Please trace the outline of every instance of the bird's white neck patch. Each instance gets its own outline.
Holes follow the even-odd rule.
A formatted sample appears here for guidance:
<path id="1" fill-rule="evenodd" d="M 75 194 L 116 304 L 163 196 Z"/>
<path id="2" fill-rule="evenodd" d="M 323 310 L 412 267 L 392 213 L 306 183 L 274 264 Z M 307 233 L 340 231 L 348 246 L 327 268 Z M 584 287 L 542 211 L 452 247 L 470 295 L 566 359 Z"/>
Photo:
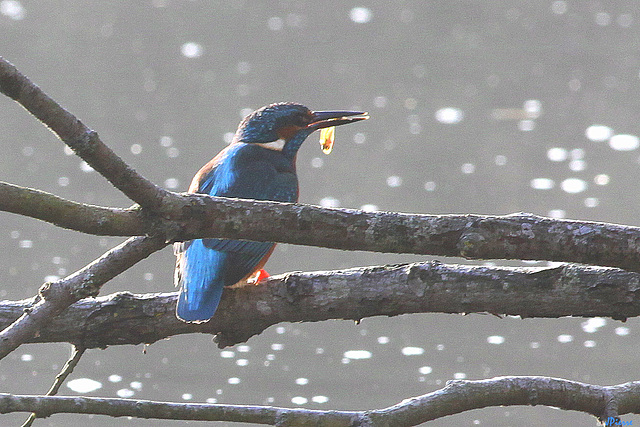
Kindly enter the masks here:
<path id="1" fill-rule="evenodd" d="M 276 140 L 271 142 L 258 144 L 262 147 L 276 151 L 282 151 L 284 147 L 286 142 L 284 139 L 280 138 Z"/>

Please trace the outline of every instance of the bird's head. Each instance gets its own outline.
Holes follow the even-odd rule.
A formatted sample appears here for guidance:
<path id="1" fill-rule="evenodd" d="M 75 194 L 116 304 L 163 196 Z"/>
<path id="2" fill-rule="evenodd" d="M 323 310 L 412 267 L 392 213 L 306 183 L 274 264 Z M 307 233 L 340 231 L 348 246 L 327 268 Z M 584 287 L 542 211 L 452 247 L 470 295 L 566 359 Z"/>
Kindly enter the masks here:
<path id="1" fill-rule="evenodd" d="M 307 137 L 316 130 L 328 127 L 357 122 L 368 118 L 367 113 L 356 111 L 312 111 L 300 104 L 294 103 L 276 103 L 261 108 L 248 115 L 240 124 L 234 137 L 234 142 L 254 143 L 273 150 L 281 151 L 285 154 L 293 156 Z"/>

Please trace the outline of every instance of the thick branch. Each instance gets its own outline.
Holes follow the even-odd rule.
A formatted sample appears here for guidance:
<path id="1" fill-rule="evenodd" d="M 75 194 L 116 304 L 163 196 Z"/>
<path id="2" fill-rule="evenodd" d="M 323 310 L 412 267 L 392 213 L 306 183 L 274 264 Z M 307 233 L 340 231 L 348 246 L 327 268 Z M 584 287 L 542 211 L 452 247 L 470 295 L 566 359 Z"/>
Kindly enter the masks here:
<path id="1" fill-rule="evenodd" d="M 116 417 L 127 416 L 139 418 L 241 422 L 282 426 L 307 426 L 328 425 L 339 427 L 415 426 L 424 422 L 474 409 L 496 406 L 530 405 L 543 405 L 587 413 L 606 420 L 609 416 L 640 412 L 640 401 L 637 397 L 640 392 L 640 383 L 636 382 L 612 386 L 597 386 L 562 379 L 542 377 L 499 377 L 493 379 L 473 381 L 449 381 L 443 389 L 404 401 L 388 408 L 369 411 L 348 411 L 295 409 L 261 406 L 181 403 L 174 403 L 124 399 L 80 397 L 55 397 L 0 394 L 0 413 L 21 412 L 36 412 L 40 418 L 59 413 L 96 414 Z M 611 411 L 610 407 L 617 407 L 617 411 Z"/>
<path id="2" fill-rule="evenodd" d="M 145 224 L 150 224 L 151 220 L 143 221 L 141 211 L 137 209 L 124 209 L 103 207 L 74 202 L 43 191 L 18 186 L 0 181 L 0 210 L 40 219 L 61 227 L 92 234 L 101 235 L 139 235 L 144 234 Z"/>
<path id="3" fill-rule="evenodd" d="M 350 209 L 333 209 L 307 205 L 213 197 L 197 194 L 178 194 L 164 211 L 165 215 L 177 220 L 160 222 L 157 217 L 144 216 L 136 209 L 121 210 L 75 203 L 41 191 L 0 183 L 0 209 L 33 217 L 75 230 L 101 235 L 146 235 L 149 231 L 181 240 L 203 237 L 218 237 L 277 242 L 351 250 L 397 253 L 407 253 L 463 257 L 473 259 L 513 259 L 558 261 L 617 267 L 640 273 L 640 228 L 606 223 L 553 219 L 525 213 L 502 216 L 462 215 L 432 215 L 385 212 L 367 212 Z"/>
<path id="4" fill-rule="evenodd" d="M 450 265 L 431 262 L 425 263 L 351 269 L 339 271 L 287 274 L 270 278 L 259 285 L 225 289 L 218 312 L 210 322 L 198 325 L 188 324 L 177 320 L 174 313 L 176 293 L 135 295 L 122 293 L 79 301 L 58 318 L 49 320 L 39 331 L 39 335 L 29 337 L 28 342 L 70 342 L 87 348 L 104 347 L 111 345 L 149 343 L 174 335 L 198 332 L 218 335 L 219 346 L 226 346 L 245 341 L 270 326 L 282 322 L 321 321 L 331 319 L 359 320 L 371 316 L 392 316 L 411 313 L 487 313 L 517 315 L 522 317 L 601 316 L 622 319 L 640 315 L 640 275 L 617 269 L 567 265 L 551 268 L 520 268 Z M 0 305 L 0 327 L 10 324 L 28 305 L 28 301 L 3 301 Z"/>
<path id="5" fill-rule="evenodd" d="M 0 92 L 13 99 L 49 128 L 79 156 L 132 200 L 144 207 L 153 209 L 162 206 L 166 199 L 173 197 L 171 193 L 157 186 L 140 175 L 126 163 L 101 141 L 96 132 L 90 129 L 72 114 L 63 108 L 20 72 L 10 63 L 0 56 Z"/>
<path id="6" fill-rule="evenodd" d="M 0 360 L 23 343 L 38 335 L 40 329 L 45 327 L 59 314 L 75 302 L 83 298 L 97 295 L 102 285 L 157 250 L 163 248 L 166 244 L 162 239 L 147 237 L 135 237 L 114 248 L 93 262 L 64 279 L 54 283 L 46 283 L 40 290 L 40 294 L 33 305 L 25 308 L 17 320 L 0 332 Z"/>

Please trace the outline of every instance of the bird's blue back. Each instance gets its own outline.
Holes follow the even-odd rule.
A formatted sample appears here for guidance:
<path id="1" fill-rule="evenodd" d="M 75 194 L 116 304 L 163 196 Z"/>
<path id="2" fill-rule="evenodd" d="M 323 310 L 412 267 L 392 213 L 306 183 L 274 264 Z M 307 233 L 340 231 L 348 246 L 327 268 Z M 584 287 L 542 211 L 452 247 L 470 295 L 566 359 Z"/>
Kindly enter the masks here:
<path id="1" fill-rule="evenodd" d="M 193 322 L 206 321 L 212 317 L 216 310 L 224 287 L 232 285 L 246 278 L 252 274 L 273 249 L 275 243 L 243 241 L 223 239 L 198 239 L 174 245 L 174 249 L 178 258 L 176 269 L 176 282 L 181 288 L 177 309 L 177 316 L 183 320 Z M 295 158 L 278 151 L 265 148 L 257 144 L 234 142 L 222 151 L 196 174 L 188 191 L 218 196 L 293 202 L 298 200 L 298 185 L 295 169 Z"/>

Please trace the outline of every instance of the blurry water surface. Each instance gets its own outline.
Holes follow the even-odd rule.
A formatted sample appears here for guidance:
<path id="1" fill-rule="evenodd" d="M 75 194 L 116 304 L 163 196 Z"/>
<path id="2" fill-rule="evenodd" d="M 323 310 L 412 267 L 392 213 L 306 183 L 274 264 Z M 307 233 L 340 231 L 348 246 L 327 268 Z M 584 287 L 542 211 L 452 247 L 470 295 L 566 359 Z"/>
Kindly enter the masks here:
<path id="1" fill-rule="evenodd" d="M 639 205 L 640 19 L 635 1 L 606 2 L 532 1 L 277 2 L 148 0 L 143 2 L 69 1 L 36 2 L 4 0 L 0 2 L 1 54 L 102 136 L 103 140 L 142 174 L 169 189 L 184 191 L 194 173 L 227 144 L 241 117 L 260 106 L 277 101 L 298 101 L 314 109 L 357 109 L 371 112 L 371 121 L 338 129 L 333 154 L 323 155 L 313 135 L 297 157 L 303 203 L 404 212 L 504 214 L 525 211 L 543 215 L 640 225 Z M 345 321 L 277 325 L 244 344 L 220 351 L 206 335 L 179 336 L 144 348 L 128 346 L 88 351 L 62 394 L 182 401 L 277 405 L 318 409 L 366 409 L 386 406 L 442 387 L 448 379 L 476 379 L 504 375 L 547 375 L 605 385 L 637 380 L 640 333 L 637 318 L 624 323 L 603 319 L 528 319 L 428 314 L 366 319 L 359 325 Z M 0 116 L 2 180 L 45 190 L 78 201 L 124 207 L 132 204 L 18 106 L 3 98 Z M 13 300 L 32 296 L 44 280 L 68 275 L 122 240 L 84 235 L 5 213 L 0 214 L 0 297 Z M 25 345 L 0 364 L 0 391 L 13 393 L 44 394 L 68 355 L 68 344 Z M 267 266 L 270 274 L 425 260 L 430 257 L 352 252 L 279 245 Z M 431 422 L 433 426 L 589 425 L 595 424 L 589 416 L 541 407 L 505 407 L 474 411 Z M 104 286 L 103 294 L 119 291 L 152 292 L 172 290 L 173 255 L 168 247 Z M 91 425 L 155 426 L 187 423 L 91 417 Z M 86 416 L 56 415 L 36 425 L 85 426 Z M 25 415 L 0 416 L 0 424 L 17 425 Z"/>

